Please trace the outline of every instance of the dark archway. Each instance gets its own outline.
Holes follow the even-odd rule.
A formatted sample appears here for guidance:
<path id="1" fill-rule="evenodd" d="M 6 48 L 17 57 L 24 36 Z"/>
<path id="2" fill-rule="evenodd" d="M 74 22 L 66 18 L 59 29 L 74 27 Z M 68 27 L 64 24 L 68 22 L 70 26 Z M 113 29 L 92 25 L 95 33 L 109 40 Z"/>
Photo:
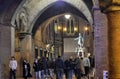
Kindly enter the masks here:
<path id="1" fill-rule="evenodd" d="M 82 12 L 81 12 L 73 6 L 65 2 L 61 1 L 58 1 L 54 3 L 48 6 L 51 6 L 45 10 L 39 17 L 35 23 L 33 28 L 32 31 L 33 37 L 35 34 L 35 33 L 39 26 L 40 25 L 46 20 L 54 16 L 66 13 L 71 13 L 83 18 L 84 19 L 87 21 L 87 19 Z"/>

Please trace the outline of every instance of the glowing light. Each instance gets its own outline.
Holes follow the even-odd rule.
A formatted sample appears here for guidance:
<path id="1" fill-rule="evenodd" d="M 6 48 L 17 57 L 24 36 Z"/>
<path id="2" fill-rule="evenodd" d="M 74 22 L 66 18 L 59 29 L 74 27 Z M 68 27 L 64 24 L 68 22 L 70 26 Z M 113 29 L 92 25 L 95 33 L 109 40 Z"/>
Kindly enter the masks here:
<path id="1" fill-rule="evenodd" d="M 61 30 L 63 28 L 60 26 L 58 26 L 58 30 Z"/>
<path id="2" fill-rule="evenodd" d="M 72 16 L 69 14 L 65 14 L 65 18 L 68 19 Z"/>
<path id="3" fill-rule="evenodd" d="M 89 30 L 88 29 L 87 25 L 85 28 L 85 31 Z"/>
<path id="4" fill-rule="evenodd" d="M 78 31 L 77 27 L 74 27 L 74 31 L 77 32 Z"/>
<path id="5" fill-rule="evenodd" d="M 64 32 L 68 30 L 67 29 L 65 26 L 63 29 Z"/>

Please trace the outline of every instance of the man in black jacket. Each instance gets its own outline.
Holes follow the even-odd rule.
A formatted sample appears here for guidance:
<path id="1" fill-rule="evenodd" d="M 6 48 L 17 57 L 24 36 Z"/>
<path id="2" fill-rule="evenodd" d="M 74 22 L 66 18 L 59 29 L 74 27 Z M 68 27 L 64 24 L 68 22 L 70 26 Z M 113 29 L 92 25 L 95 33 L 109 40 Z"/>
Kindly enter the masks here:
<path id="1" fill-rule="evenodd" d="M 35 59 L 33 64 L 33 68 L 35 73 L 35 79 L 38 79 L 38 72 L 39 74 L 38 69 L 38 61 L 39 60 Z"/>
<path id="2" fill-rule="evenodd" d="M 81 79 L 81 60 L 79 56 L 77 56 L 74 61 L 74 67 L 75 75 L 77 79 Z"/>
<path id="3" fill-rule="evenodd" d="M 57 60 L 56 58 L 55 65 L 56 77 L 56 79 L 62 79 L 63 78 L 64 68 L 64 63 L 60 56 L 59 55 Z"/>

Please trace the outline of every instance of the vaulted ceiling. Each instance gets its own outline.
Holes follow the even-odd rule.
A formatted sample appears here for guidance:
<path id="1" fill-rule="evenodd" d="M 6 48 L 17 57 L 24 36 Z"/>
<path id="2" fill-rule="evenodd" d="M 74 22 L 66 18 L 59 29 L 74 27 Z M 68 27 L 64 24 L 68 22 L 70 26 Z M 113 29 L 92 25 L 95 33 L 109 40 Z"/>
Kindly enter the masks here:
<path id="1" fill-rule="evenodd" d="M 36 26 L 38 26 L 44 22 L 46 20 L 54 16 L 58 16 L 65 13 L 70 13 L 78 16 L 82 18 L 87 21 L 88 21 L 88 20 L 83 13 L 73 6 L 67 3 L 60 1 L 61 2 L 56 2 L 51 6 L 46 9 L 40 16 L 35 23 L 33 28 L 32 31 L 33 35 L 34 33 L 38 27 Z"/>
<path id="2" fill-rule="evenodd" d="M 26 15 L 28 19 L 29 23 L 28 26 L 28 32 L 30 32 L 34 34 L 39 26 L 45 21 L 52 17 L 61 15 L 62 14 L 67 13 L 71 13 L 80 17 L 81 17 L 87 21 L 92 25 L 93 23 L 92 10 L 93 4 L 92 0 L 0 0 L 0 23 L 9 24 L 7 23 L 14 25 L 15 19 L 18 13 L 20 13 L 21 9 L 23 9 L 23 7 L 26 9 L 28 14 Z"/>

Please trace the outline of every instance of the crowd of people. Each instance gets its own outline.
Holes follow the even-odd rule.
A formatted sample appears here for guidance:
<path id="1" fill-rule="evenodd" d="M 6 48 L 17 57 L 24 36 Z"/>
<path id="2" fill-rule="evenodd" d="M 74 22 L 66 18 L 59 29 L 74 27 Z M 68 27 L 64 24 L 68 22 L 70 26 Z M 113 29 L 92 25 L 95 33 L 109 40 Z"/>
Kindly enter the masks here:
<path id="1" fill-rule="evenodd" d="M 86 56 L 83 58 L 79 56 L 77 56 L 73 58 L 72 56 L 69 58 L 63 61 L 63 60 L 59 55 L 57 59 L 50 60 L 47 58 L 43 57 L 41 58 L 39 57 L 35 59 L 33 64 L 32 67 L 34 69 L 35 75 L 33 77 L 35 77 L 35 79 L 46 79 L 50 78 L 52 79 L 56 77 L 56 79 L 63 79 L 63 75 L 65 75 L 65 78 L 68 79 L 72 79 L 74 74 L 76 78 L 77 79 L 81 79 L 81 77 L 84 77 L 85 79 L 89 79 L 89 73 L 94 67 L 94 58 Z M 32 77 L 31 73 L 30 72 L 30 64 L 26 61 L 28 60 L 23 60 L 23 78 L 26 79 L 29 77 Z M 10 68 L 10 79 L 12 79 L 12 75 L 14 78 L 15 79 L 16 79 L 15 73 L 17 66 L 17 62 L 13 56 L 12 59 L 11 58 L 9 66 Z"/>

